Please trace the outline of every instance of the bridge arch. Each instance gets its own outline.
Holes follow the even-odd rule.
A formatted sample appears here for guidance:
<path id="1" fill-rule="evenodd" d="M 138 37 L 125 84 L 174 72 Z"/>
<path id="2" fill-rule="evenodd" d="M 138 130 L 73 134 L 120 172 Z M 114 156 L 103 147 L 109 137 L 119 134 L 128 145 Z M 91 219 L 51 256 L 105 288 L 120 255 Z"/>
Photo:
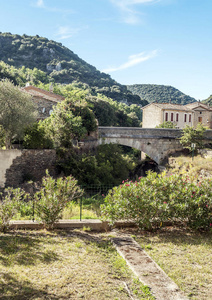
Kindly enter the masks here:
<path id="1" fill-rule="evenodd" d="M 128 127 L 99 127 L 99 145 L 104 144 L 108 144 L 112 143 L 128 146 L 139 150 L 145 153 L 155 161 L 159 165 L 161 165 L 165 158 L 172 153 L 177 151 L 181 151 L 183 148 L 179 141 L 179 137 L 183 134 L 181 130 L 171 129 L 152 129 Z"/>

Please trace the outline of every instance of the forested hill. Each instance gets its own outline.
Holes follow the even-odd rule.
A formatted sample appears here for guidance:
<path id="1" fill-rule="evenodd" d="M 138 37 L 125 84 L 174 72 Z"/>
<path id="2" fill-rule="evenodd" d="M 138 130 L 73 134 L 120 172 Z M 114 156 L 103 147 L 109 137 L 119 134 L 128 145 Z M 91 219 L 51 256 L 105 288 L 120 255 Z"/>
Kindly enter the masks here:
<path id="1" fill-rule="evenodd" d="M 202 101 L 204 103 L 210 105 L 208 106 L 212 106 L 212 95 L 210 95 L 207 99 Z"/>
<path id="2" fill-rule="evenodd" d="M 155 101 L 159 103 L 169 103 L 169 102 L 177 104 L 184 104 L 191 103 L 197 101 L 197 100 L 187 95 L 186 95 L 177 89 L 171 86 L 160 85 L 152 84 L 135 84 L 133 85 L 128 85 L 127 88 L 134 94 L 139 95 L 142 99 L 146 100 L 151 103 Z"/>
<path id="3" fill-rule="evenodd" d="M 139 96 L 133 94 L 128 90 L 126 86 L 119 84 L 108 75 L 99 71 L 93 66 L 84 61 L 69 49 L 63 46 L 62 44 L 37 35 L 35 36 L 20 35 L 8 33 L 0 33 L 0 60 L 11 66 L 18 68 L 24 67 L 32 69 L 36 68 L 46 73 L 50 79 L 57 83 L 68 84 L 74 82 L 76 82 L 89 85 L 95 94 L 100 93 L 117 101 L 128 101 L 128 103 L 135 103 L 143 105 L 147 105 L 147 102 L 141 100 Z"/>

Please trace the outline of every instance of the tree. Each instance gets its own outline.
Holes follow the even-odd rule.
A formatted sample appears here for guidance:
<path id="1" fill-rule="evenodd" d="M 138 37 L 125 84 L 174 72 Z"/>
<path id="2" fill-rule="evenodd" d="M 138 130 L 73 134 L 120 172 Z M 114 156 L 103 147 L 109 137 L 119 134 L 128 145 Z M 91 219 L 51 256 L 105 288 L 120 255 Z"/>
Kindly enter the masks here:
<path id="1" fill-rule="evenodd" d="M 169 121 L 164 121 L 164 122 L 160 124 L 157 126 L 155 127 L 158 128 L 168 128 L 172 129 L 176 128 L 176 126 L 173 122 Z"/>
<path id="2" fill-rule="evenodd" d="M 25 135 L 23 141 L 23 145 L 25 149 L 52 149 L 53 147 L 53 142 L 49 136 L 46 133 L 45 127 L 44 127 L 42 122 L 40 121 L 39 121 L 27 127 L 25 131 Z M 1 141 L 1 134 L 0 136 L 0 143 Z"/>
<path id="3" fill-rule="evenodd" d="M 3 128 L 5 133 L 5 142 L 6 148 L 10 148 L 13 140 L 22 139 L 24 135 L 24 131 L 26 126 L 32 123 L 36 120 L 36 109 L 34 104 L 29 95 L 19 89 L 19 87 L 15 86 L 7 79 L 0 81 L 0 124 Z"/>
<path id="4" fill-rule="evenodd" d="M 180 143 L 184 146 L 182 147 L 189 149 L 191 152 L 192 148 L 192 144 L 194 144 L 197 146 L 194 148 L 199 149 L 201 149 L 203 146 L 203 136 L 206 129 L 201 123 L 198 123 L 196 129 L 187 125 L 183 130 L 183 134 L 180 139 Z"/>
<path id="5" fill-rule="evenodd" d="M 59 102 L 55 108 L 54 106 L 53 112 L 50 117 L 49 117 L 43 121 L 43 125 L 45 128 L 47 134 L 54 142 L 54 147 L 64 147 L 69 148 L 72 144 L 72 140 L 79 140 L 84 137 L 91 132 L 97 130 L 97 122 L 93 113 L 89 108 L 85 100 L 83 99 L 84 95 L 74 95 L 74 93 L 71 97 L 69 94 L 68 98 L 60 103 Z"/>

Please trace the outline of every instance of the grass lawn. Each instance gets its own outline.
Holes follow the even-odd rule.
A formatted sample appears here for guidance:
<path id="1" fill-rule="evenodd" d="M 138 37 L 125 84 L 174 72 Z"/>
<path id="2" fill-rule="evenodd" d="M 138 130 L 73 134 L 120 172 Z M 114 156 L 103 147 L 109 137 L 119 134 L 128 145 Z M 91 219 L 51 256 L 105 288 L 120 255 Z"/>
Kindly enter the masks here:
<path id="1" fill-rule="evenodd" d="M 16 231 L 5 234 L 0 234 L 0 299 L 77 299 L 100 300 L 108 299 L 113 300 L 117 300 L 132 299 L 132 294 L 134 299 L 154 299 L 150 294 L 147 288 L 140 283 L 133 275 L 126 265 L 125 261 L 118 255 L 115 249 L 104 235 L 92 234 L 77 230 L 68 232 L 62 231 L 56 231 L 52 232 L 44 231 Z"/>
<path id="2" fill-rule="evenodd" d="M 136 240 L 145 250 L 158 264 L 175 282 L 186 295 L 191 299 L 201 300 L 205 299 L 212 300 L 212 233 L 198 233 L 181 229 L 171 228 L 165 228 L 154 233 L 144 233 L 136 235 Z"/>

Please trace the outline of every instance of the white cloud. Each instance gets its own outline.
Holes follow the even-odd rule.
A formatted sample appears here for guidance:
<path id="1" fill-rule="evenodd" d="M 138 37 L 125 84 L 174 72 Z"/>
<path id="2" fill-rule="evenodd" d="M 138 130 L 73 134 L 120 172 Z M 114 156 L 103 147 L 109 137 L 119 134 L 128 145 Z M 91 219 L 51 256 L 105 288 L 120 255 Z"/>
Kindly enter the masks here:
<path id="1" fill-rule="evenodd" d="M 58 29 L 58 30 L 55 35 L 59 38 L 57 39 L 63 40 L 61 39 L 66 39 L 72 37 L 78 33 L 81 29 L 79 28 L 71 28 L 68 26 L 60 26 Z"/>
<path id="2" fill-rule="evenodd" d="M 134 7 L 135 6 L 139 4 L 153 4 L 162 0 L 111 0 L 109 1 L 120 9 L 124 16 L 124 22 L 127 23 L 131 24 L 135 24 L 139 22 L 138 11 L 135 10 Z"/>
<path id="3" fill-rule="evenodd" d="M 128 61 L 125 63 L 124 63 L 117 67 L 112 67 L 102 70 L 102 72 L 109 73 L 125 69 L 132 67 L 150 59 L 156 56 L 158 51 L 156 50 L 154 50 L 150 52 L 146 54 L 147 53 L 143 52 L 133 55 L 129 56 Z"/>
<path id="4" fill-rule="evenodd" d="M 35 5 L 35 6 L 43 8 L 45 7 L 44 2 L 43 0 L 37 0 L 36 4 Z"/>
<path id="5" fill-rule="evenodd" d="M 38 8 L 42 8 L 46 10 L 51 12 L 62 13 L 68 15 L 66 14 L 74 13 L 74 11 L 70 9 L 65 9 L 56 7 L 46 6 L 44 2 L 44 0 L 37 0 L 35 4 L 33 6 Z"/>

